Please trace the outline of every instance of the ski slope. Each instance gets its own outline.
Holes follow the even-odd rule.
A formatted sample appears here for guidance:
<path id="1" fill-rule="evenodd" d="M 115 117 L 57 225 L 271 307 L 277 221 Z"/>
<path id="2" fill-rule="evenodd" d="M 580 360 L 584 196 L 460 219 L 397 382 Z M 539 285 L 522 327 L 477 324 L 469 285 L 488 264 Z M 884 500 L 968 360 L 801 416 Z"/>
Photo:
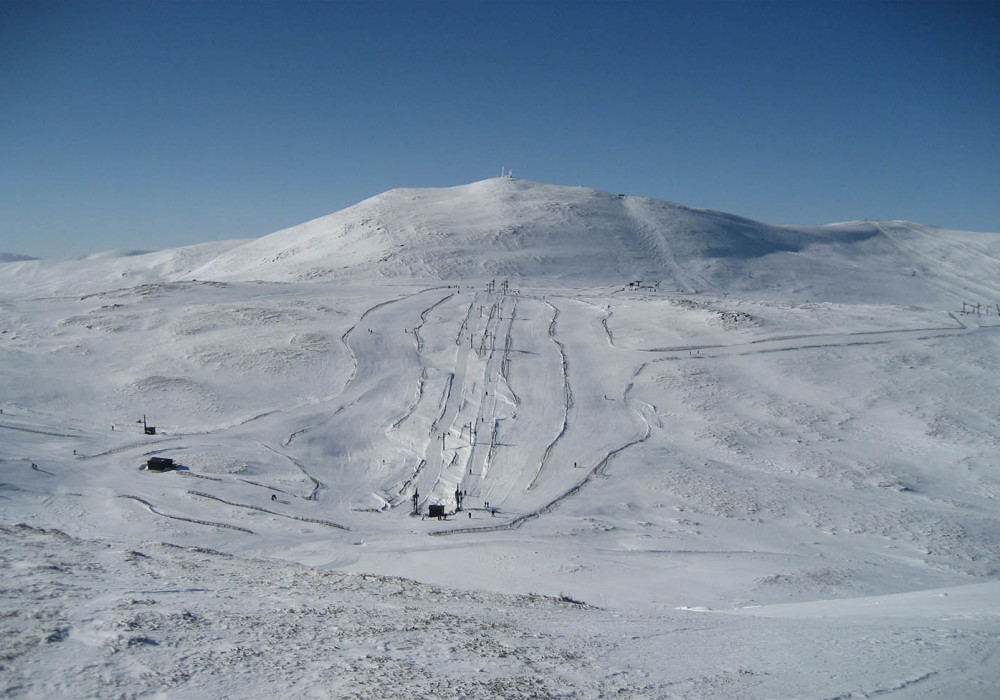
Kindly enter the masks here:
<path id="1" fill-rule="evenodd" d="M 3 689 L 7 696 L 332 697 L 850 697 L 995 697 L 1000 684 L 996 417 L 1000 235 L 947 231 L 905 222 L 861 222 L 823 227 L 778 227 L 642 198 L 501 178 L 441 190 L 395 190 L 343 211 L 254 241 L 232 241 L 172 251 L 0 262 L 0 549 L 3 553 Z M 142 468 L 152 455 L 174 459 L 179 468 L 159 474 Z M 431 505 L 444 507 L 445 519 L 426 517 Z"/>

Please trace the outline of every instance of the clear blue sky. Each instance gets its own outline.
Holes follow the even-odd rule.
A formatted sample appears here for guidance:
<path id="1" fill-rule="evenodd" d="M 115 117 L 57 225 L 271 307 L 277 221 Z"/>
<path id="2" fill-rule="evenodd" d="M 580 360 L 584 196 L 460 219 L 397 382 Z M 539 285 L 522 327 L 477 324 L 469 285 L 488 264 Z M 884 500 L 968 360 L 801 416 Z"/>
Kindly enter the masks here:
<path id="1" fill-rule="evenodd" d="M 903 218 L 956 228 L 1000 232 L 1000 2 L 508 2 L 411 0 L 402 2 L 204 3 L 0 1 L 0 251 L 60 258 L 115 248 L 156 249 L 240 237 L 255 237 L 332 212 L 394 187 L 450 186 L 492 177 L 504 166 L 527 179 L 631 193 L 735 213 L 773 223 L 819 223 L 862 218 Z"/>

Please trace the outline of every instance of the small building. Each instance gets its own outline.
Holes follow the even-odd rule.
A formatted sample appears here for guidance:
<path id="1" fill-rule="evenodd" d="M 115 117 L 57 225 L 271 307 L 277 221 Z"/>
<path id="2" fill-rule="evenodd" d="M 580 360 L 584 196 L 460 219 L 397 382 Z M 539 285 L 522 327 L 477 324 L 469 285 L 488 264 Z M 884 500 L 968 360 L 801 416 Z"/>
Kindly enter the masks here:
<path id="1" fill-rule="evenodd" d="M 446 516 L 445 511 L 444 505 L 438 504 L 432 504 L 428 506 L 428 513 L 429 517 L 434 518 L 442 519 Z"/>
<path id="2" fill-rule="evenodd" d="M 146 467 L 148 471 L 162 472 L 175 469 L 174 459 L 159 457 L 152 457 L 146 462 Z"/>

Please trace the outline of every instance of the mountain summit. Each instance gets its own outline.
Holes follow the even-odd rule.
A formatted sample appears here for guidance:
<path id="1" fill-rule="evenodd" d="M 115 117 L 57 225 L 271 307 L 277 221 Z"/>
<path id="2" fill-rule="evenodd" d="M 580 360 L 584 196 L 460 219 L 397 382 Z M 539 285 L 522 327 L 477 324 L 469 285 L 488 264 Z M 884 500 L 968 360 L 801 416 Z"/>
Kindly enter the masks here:
<path id="1" fill-rule="evenodd" d="M 655 199 L 500 177 L 454 187 L 394 189 L 323 217 L 255 239 L 224 241 L 144 254 L 100 254 L 80 260 L 28 260 L 0 264 L 0 278 L 31 287 L 34 293 L 59 294 L 90 290 L 98 280 L 113 286 L 189 280 L 300 282 L 319 280 L 369 283 L 381 279 L 435 284 L 509 279 L 519 285 L 616 286 L 638 281 L 668 292 L 726 294 L 774 300 L 912 304 L 934 306 L 995 297 L 995 265 L 1000 256 L 1000 234 L 953 231 L 905 221 L 859 221 L 819 226 L 772 225 L 721 212 L 694 208 Z"/>
<path id="2" fill-rule="evenodd" d="M 911 301 L 930 293 L 920 276 L 926 266 L 928 245 L 962 234 L 906 222 L 856 222 L 823 226 L 776 226 L 725 213 L 693 208 L 649 198 L 501 177 L 448 188 L 394 189 L 343 210 L 234 247 L 193 272 L 198 279 L 251 279 L 277 281 L 348 278 L 373 273 L 379 277 L 452 281 L 498 277 L 594 284 L 616 284 L 638 280 L 657 283 L 670 290 L 763 293 L 772 288 L 803 297 L 857 301 L 876 291 L 879 301 Z"/>

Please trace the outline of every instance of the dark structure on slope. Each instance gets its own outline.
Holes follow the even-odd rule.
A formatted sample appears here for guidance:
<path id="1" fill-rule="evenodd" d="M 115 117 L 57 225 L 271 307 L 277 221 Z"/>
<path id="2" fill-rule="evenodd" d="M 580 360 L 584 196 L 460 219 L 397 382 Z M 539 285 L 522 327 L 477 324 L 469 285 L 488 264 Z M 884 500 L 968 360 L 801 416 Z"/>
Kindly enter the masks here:
<path id="1" fill-rule="evenodd" d="M 169 471 L 175 469 L 174 459 L 159 457 L 151 457 L 146 464 L 147 471 L 160 472 Z"/>

